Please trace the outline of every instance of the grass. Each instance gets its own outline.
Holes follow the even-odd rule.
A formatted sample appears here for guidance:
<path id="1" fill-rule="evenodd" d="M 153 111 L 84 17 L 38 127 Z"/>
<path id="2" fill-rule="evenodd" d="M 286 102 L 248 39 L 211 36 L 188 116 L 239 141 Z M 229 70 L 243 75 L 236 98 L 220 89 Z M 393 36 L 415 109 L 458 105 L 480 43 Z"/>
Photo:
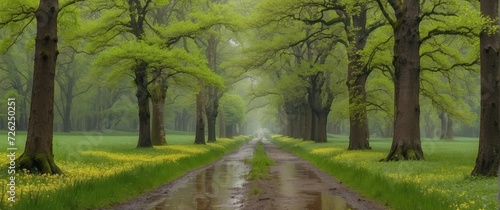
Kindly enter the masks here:
<path id="1" fill-rule="evenodd" d="M 54 138 L 54 151 L 56 163 L 64 171 L 64 175 L 49 176 L 45 175 L 41 176 L 20 173 L 16 174 L 16 200 L 15 205 L 6 201 L 7 197 L 6 190 L 8 177 L 7 168 L 0 171 L 0 178 L 2 202 L 0 204 L 0 209 L 31 209 L 35 207 L 39 209 L 85 209 L 105 207 L 122 202 L 148 191 L 162 184 L 167 183 L 181 176 L 186 172 L 214 161 L 243 144 L 249 137 L 239 137 L 234 140 L 226 139 L 219 139 L 217 143 L 212 143 L 205 145 L 193 145 L 194 136 L 183 134 L 167 135 L 167 145 L 146 149 L 135 149 L 138 134 L 123 132 L 97 133 L 82 132 L 78 133 L 55 133 Z M 17 156 L 21 155 L 26 137 L 26 133 L 17 133 Z M 0 157 L 0 165 L 5 166 L 8 162 L 6 145 L 0 145 Z M 6 136 L 6 133 L 0 133 L 0 136 Z"/>
<path id="2" fill-rule="evenodd" d="M 318 144 L 280 136 L 273 136 L 272 141 L 284 149 L 294 153 L 311 162 L 350 187 L 358 191 L 362 194 L 388 206 L 393 209 L 497 209 L 498 204 L 496 198 L 498 187 L 496 178 L 474 178 L 469 175 L 474 166 L 475 157 L 477 153 L 478 143 L 477 139 L 465 138 L 458 138 L 453 141 L 441 141 L 424 139 L 422 143 L 426 161 L 416 161 L 382 162 L 378 160 L 385 158 L 391 145 L 391 139 L 375 139 L 370 141 L 373 150 L 367 151 L 350 151 L 346 150 L 348 143 L 347 137 L 342 138 L 338 136 L 331 137 L 327 143 Z"/>
<path id="3" fill-rule="evenodd" d="M 268 178 L 269 174 L 269 171 L 268 166 L 271 166 L 275 164 L 273 160 L 271 159 L 266 155 L 263 143 L 259 140 L 256 145 L 252 158 L 247 158 L 244 163 L 251 163 L 252 165 L 251 169 L 249 173 L 249 179 L 252 180 L 260 179 L 264 179 Z"/>
<path id="4" fill-rule="evenodd" d="M 254 150 L 253 157 L 245 159 L 245 163 L 252 164 L 251 170 L 248 175 L 248 179 L 252 180 L 251 195 L 258 195 L 263 193 L 263 190 L 259 188 L 258 183 L 254 181 L 261 179 L 267 179 L 269 176 L 269 171 L 268 166 L 275 165 L 275 162 L 267 156 L 265 152 L 264 145 L 260 139 L 256 145 Z"/>

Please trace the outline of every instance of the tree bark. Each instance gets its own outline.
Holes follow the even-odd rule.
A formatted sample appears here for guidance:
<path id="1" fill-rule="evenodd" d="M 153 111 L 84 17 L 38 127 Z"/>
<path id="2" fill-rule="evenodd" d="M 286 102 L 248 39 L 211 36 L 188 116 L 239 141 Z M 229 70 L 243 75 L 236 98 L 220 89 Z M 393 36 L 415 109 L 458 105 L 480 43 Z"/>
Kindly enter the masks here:
<path id="1" fill-rule="evenodd" d="M 312 140 L 312 125 L 313 115 L 310 107 L 309 104 L 305 103 L 304 104 L 304 126 L 304 133 L 303 140 Z"/>
<path id="2" fill-rule="evenodd" d="M 53 130 L 54 108 L 54 82 L 56 62 L 58 53 L 57 46 L 58 39 L 57 34 L 57 21 L 59 6 L 57 0 L 40 0 L 39 6 L 35 13 L 37 21 L 37 31 L 35 47 L 34 76 L 31 104 L 28 133 L 24 152 L 19 158 L 17 162 L 19 169 L 26 169 L 33 172 L 39 172 L 43 174 L 58 174 L 62 173 L 61 169 L 55 164 L 53 152 Z"/>
<path id="3" fill-rule="evenodd" d="M 327 142 L 327 120 L 329 112 L 329 110 L 327 111 L 323 111 L 319 113 L 317 120 L 318 124 L 317 125 L 317 131 L 316 142 L 320 143 L 325 142 Z"/>
<path id="4" fill-rule="evenodd" d="M 218 111 L 219 101 L 222 96 L 221 91 L 217 87 L 213 86 L 209 86 L 207 89 L 207 102 L 205 105 L 207 119 L 208 129 L 208 137 L 207 142 L 216 142 L 216 120 L 218 115 Z M 208 66 L 213 72 L 217 73 L 217 48 L 219 41 L 216 34 L 212 33 L 207 41 L 207 47 L 205 53 L 208 62 Z"/>
<path id="5" fill-rule="evenodd" d="M 204 109 L 204 99 L 205 93 L 203 85 L 199 85 L 201 86 L 201 88 L 196 98 L 196 109 L 197 107 L 196 121 L 195 140 L 194 144 L 206 144 L 205 141 L 205 129 L 204 116 L 203 116 L 205 112 Z"/>
<path id="6" fill-rule="evenodd" d="M 331 109 L 331 105 L 333 101 L 334 97 L 328 86 L 330 82 L 327 82 L 328 74 L 326 77 L 324 72 L 318 72 L 317 74 L 309 76 L 308 98 L 308 102 L 313 113 L 312 124 L 311 122 L 312 136 L 312 140 L 316 142 L 327 142 L 326 136 L 327 138 L 326 129 L 327 117 Z M 326 84 L 326 96 L 327 97 L 323 98 L 322 93 L 322 87 Z M 326 120 L 324 130 L 322 127 L 323 120 Z"/>
<path id="7" fill-rule="evenodd" d="M 394 35 L 395 39 L 393 64 L 395 68 L 395 101 L 396 107 L 394 131 L 394 135 L 391 149 L 386 159 L 389 160 L 420 160 L 425 158 L 421 147 L 419 117 L 420 113 L 419 100 L 420 78 L 420 57 L 419 53 L 420 43 L 419 24 L 420 4 L 419 0 L 406 0 L 401 4 L 394 1 L 392 5 L 396 13 L 397 20 L 392 24 L 394 31 Z"/>
<path id="8" fill-rule="evenodd" d="M 152 109 L 153 110 L 152 127 L 151 134 L 152 138 L 151 140 L 153 145 L 162 145 L 166 144 L 165 128 L 164 123 L 164 107 L 168 85 L 166 81 L 166 75 L 163 71 L 159 73 L 163 75 L 158 76 L 155 81 L 154 86 L 152 90 L 151 100 L 153 104 Z"/>
<path id="9" fill-rule="evenodd" d="M 370 149 L 369 142 L 369 134 L 368 121 L 366 107 L 366 81 L 369 74 L 358 73 L 359 70 L 349 71 L 349 78 L 347 84 L 349 92 L 349 98 L 350 128 L 349 143 L 348 150 L 363 150 Z"/>
<path id="10" fill-rule="evenodd" d="M 137 89 L 136 95 L 138 103 L 139 111 L 139 137 L 138 141 L 137 148 L 143 148 L 152 147 L 151 135 L 150 116 L 150 107 L 149 100 L 150 94 L 147 88 L 148 83 L 147 72 L 147 63 L 141 61 L 137 61 L 138 63 L 135 68 L 135 82 Z"/>
<path id="11" fill-rule="evenodd" d="M 212 86 L 208 86 L 206 90 L 208 92 L 207 97 L 207 102 L 205 106 L 205 111 L 207 119 L 207 121 L 208 137 L 207 142 L 216 142 L 216 125 L 218 113 L 219 102 L 222 95 L 217 87 Z"/>
<path id="12" fill-rule="evenodd" d="M 210 143 L 216 142 L 216 125 L 217 119 L 215 115 L 216 114 L 211 113 L 209 116 L 207 113 L 207 119 L 208 137 L 207 142 L 212 142 Z"/>
<path id="13" fill-rule="evenodd" d="M 479 148 L 475 166 L 472 172 L 473 176 L 497 176 L 498 172 L 500 156 L 500 114 L 499 110 L 500 102 L 500 88 L 499 84 L 500 76 L 499 72 L 500 64 L 500 39 L 498 31 L 492 35 L 488 35 L 488 31 L 482 31 L 480 35 L 480 49 L 481 77 L 481 110 L 480 125 Z M 480 6 L 482 14 L 494 20 L 499 19 L 499 1 L 481 1 Z"/>
<path id="14" fill-rule="evenodd" d="M 349 42 L 350 43 L 348 57 L 349 61 L 348 66 L 348 77 L 346 81 L 349 93 L 349 107 L 350 121 L 349 150 L 361 150 L 370 149 L 369 142 L 369 135 L 368 120 L 366 108 L 366 82 L 370 72 L 363 64 L 359 51 L 363 49 L 366 45 L 367 32 L 366 27 L 367 18 L 366 5 L 360 3 L 360 12 L 350 18 L 352 21 L 352 28 L 350 19 L 345 20 L 345 29 L 347 33 Z M 354 29 L 354 32 L 350 31 Z"/>
<path id="15" fill-rule="evenodd" d="M 151 136 L 150 113 L 149 100 L 150 94 L 147 88 L 148 84 L 148 77 L 147 70 L 148 64 L 140 60 L 136 60 L 136 64 L 133 70 L 134 70 L 135 77 L 134 81 L 136 85 L 137 91 L 136 96 L 138 101 L 139 117 L 139 137 L 138 141 L 137 148 L 143 148 L 152 147 Z M 149 4 L 141 5 L 140 1 L 128 1 L 130 19 L 128 23 L 130 28 L 130 32 L 134 35 L 137 41 L 143 40 L 145 32 L 144 31 L 144 24 L 146 16 L 145 13 L 148 9 Z"/>
<path id="16" fill-rule="evenodd" d="M 296 131 L 297 127 L 296 123 L 298 119 L 298 111 L 296 106 L 295 101 L 286 101 L 284 105 L 284 110 L 286 114 L 287 123 L 286 124 L 287 126 L 285 135 L 293 138 L 296 134 L 295 129 Z"/>

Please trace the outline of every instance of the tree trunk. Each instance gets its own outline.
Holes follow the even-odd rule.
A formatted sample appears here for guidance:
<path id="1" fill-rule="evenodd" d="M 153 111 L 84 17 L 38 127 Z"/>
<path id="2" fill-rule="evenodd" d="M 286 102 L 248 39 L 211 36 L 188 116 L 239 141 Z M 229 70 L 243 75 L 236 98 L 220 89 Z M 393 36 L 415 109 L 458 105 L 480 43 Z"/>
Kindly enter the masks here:
<path id="1" fill-rule="evenodd" d="M 431 109 L 429 109 L 429 111 L 424 115 L 425 125 L 424 130 L 425 128 L 425 134 L 426 138 L 433 139 L 434 137 L 434 126 L 435 126 L 430 117 L 431 117 Z"/>
<path id="2" fill-rule="evenodd" d="M 313 111 L 311 111 L 311 131 L 310 140 L 317 142 L 315 141 L 317 141 L 318 131 L 317 126 L 318 128 L 318 119 L 317 114 Z"/>
<path id="3" fill-rule="evenodd" d="M 329 75 L 325 76 L 325 72 L 320 72 L 315 75 L 309 76 L 309 83 L 310 87 L 308 87 L 308 103 L 313 113 L 312 116 L 313 116 L 311 125 L 312 133 L 312 140 L 316 142 L 326 142 L 326 128 L 322 128 L 323 119 L 326 126 L 328 114 L 329 114 L 334 97 L 328 86 L 329 84 L 328 79 Z M 326 92 L 325 90 L 326 95 L 325 99 L 323 98 L 322 93 L 322 87 L 326 84 Z M 323 104 L 324 99 L 325 101 Z"/>
<path id="4" fill-rule="evenodd" d="M 349 150 L 361 150 L 370 149 L 369 142 L 369 137 L 368 120 L 366 108 L 366 84 L 367 78 L 370 72 L 364 64 L 359 53 L 366 45 L 367 32 L 366 27 L 367 18 L 366 5 L 360 3 L 360 12 L 353 16 L 351 16 L 353 27 L 351 27 L 351 21 L 346 21 L 344 25 L 350 43 L 348 57 L 349 61 L 348 66 L 348 77 L 346 81 L 349 93 L 349 107 L 350 121 Z"/>
<path id="5" fill-rule="evenodd" d="M 208 137 L 207 142 L 216 142 L 216 125 L 218 113 L 219 102 L 222 95 L 217 87 L 211 86 L 206 88 L 208 92 L 207 97 L 207 102 L 205 106 L 205 111 L 207 119 Z"/>
<path id="6" fill-rule="evenodd" d="M 296 138 L 296 133 L 298 117 L 299 113 L 297 109 L 296 102 L 294 101 L 286 101 L 284 105 L 284 109 L 286 114 L 287 120 L 287 125 L 286 134 L 284 135 L 294 138 Z"/>
<path id="7" fill-rule="evenodd" d="M 212 113 L 210 114 L 207 113 L 207 119 L 208 137 L 207 142 L 212 142 L 210 143 L 216 142 L 216 124 L 217 120 L 216 115 Z"/>
<path id="8" fill-rule="evenodd" d="M 150 94 L 147 88 L 148 83 L 147 74 L 146 69 L 147 71 L 147 65 L 144 61 L 139 61 L 135 68 L 135 82 L 137 89 L 136 97 L 138 102 L 139 112 L 139 137 L 138 141 L 137 148 L 143 148 L 152 147 L 151 135 L 150 118 L 150 109 L 149 100 Z"/>
<path id="9" fill-rule="evenodd" d="M 205 113 L 204 108 L 204 98 L 205 94 L 204 87 L 200 84 L 201 88 L 196 98 L 196 106 L 197 110 L 196 121 L 195 140 L 194 144 L 205 144 L 205 125 L 203 117 L 204 113 Z"/>
<path id="10" fill-rule="evenodd" d="M 279 129 L 278 133 L 284 135 L 288 134 L 287 133 L 288 123 L 286 111 L 283 106 L 278 106 L 277 110 L 278 116 L 278 124 L 279 122 L 278 129 Z"/>
<path id="11" fill-rule="evenodd" d="M 370 149 L 369 142 L 369 134 L 368 121 L 366 107 L 366 92 L 365 88 L 368 75 L 367 74 L 359 73 L 359 70 L 350 70 L 349 74 L 349 78 L 347 84 L 349 92 L 349 98 L 350 128 L 349 143 L 348 150 L 361 150 Z"/>
<path id="12" fill-rule="evenodd" d="M 61 169 L 55 164 L 53 152 L 53 130 L 54 108 L 54 82 L 56 62 L 58 53 L 57 46 L 57 18 L 59 9 L 58 0 L 40 0 L 39 6 L 35 14 L 37 21 L 37 31 L 35 47 L 34 76 L 31 104 L 28 133 L 24 152 L 19 158 L 17 162 L 19 169 L 26 169 L 33 172 L 39 172 L 43 174 L 58 174 L 62 173 Z"/>
<path id="13" fill-rule="evenodd" d="M 74 99 L 73 93 L 73 89 L 75 85 L 75 84 L 72 78 L 67 78 L 67 88 L 65 92 L 64 91 L 65 104 L 63 104 L 64 108 L 63 107 L 62 126 L 62 131 L 65 132 L 70 132 L 72 129 L 71 115 L 72 105 L 73 97 Z"/>
<path id="14" fill-rule="evenodd" d="M 481 90 L 481 112 L 480 125 L 479 148 L 475 166 L 472 172 L 473 176 L 497 176 L 498 172 L 500 156 L 500 114 L 499 110 L 500 102 L 500 89 L 499 84 L 500 76 L 499 72 L 500 52 L 500 39 L 498 31 L 494 34 L 489 36 L 487 31 L 482 31 L 480 36 Z M 481 1 L 480 6 L 482 14 L 494 20 L 499 18 L 499 1 Z"/>
<path id="15" fill-rule="evenodd" d="M 73 97 L 71 95 L 70 97 L 66 96 L 66 104 L 64 110 L 62 122 L 62 131 L 65 132 L 69 132 L 72 130 L 71 113 L 72 105 L 72 101 Z"/>
<path id="16" fill-rule="evenodd" d="M 444 137 L 448 140 L 453 140 L 454 137 L 453 132 L 453 122 L 452 117 L 451 119 L 448 115 L 447 122 L 447 130 L 446 137 Z"/>
<path id="17" fill-rule="evenodd" d="M 439 115 L 440 120 L 441 124 L 441 132 L 440 139 L 445 139 L 445 138 L 447 135 L 447 121 L 446 116 L 444 111 L 441 111 Z"/>
<path id="18" fill-rule="evenodd" d="M 152 139 L 151 140 L 153 145 L 162 145 L 166 144 L 165 130 L 164 121 L 164 107 L 168 86 L 165 80 L 166 80 L 165 75 L 159 75 L 156 80 L 152 91 L 151 100 L 153 104 L 152 108 L 153 112 L 152 125 L 151 135 Z"/>
<path id="19" fill-rule="evenodd" d="M 394 50 L 393 64 L 395 68 L 395 80 L 396 90 L 395 99 L 396 109 L 393 141 L 391 149 L 386 159 L 389 160 L 420 160 L 425 158 L 421 147 L 419 117 L 420 113 L 419 100 L 420 78 L 420 60 L 419 49 L 420 45 L 419 28 L 419 24 L 420 4 L 419 0 L 405 0 L 402 5 L 398 4 L 393 4 L 396 8 L 398 19 L 393 25 L 395 41 Z"/>
<path id="20" fill-rule="evenodd" d="M 208 137 L 207 142 L 216 142 L 216 120 L 218 115 L 218 111 L 219 101 L 222 96 L 221 91 L 217 87 L 213 86 L 207 86 L 207 102 L 205 105 L 207 119 L 208 129 Z M 208 66 L 213 72 L 217 73 L 217 48 L 219 41 L 215 33 L 212 33 L 207 41 L 207 46 L 205 50 L 205 54 L 208 62 Z"/>
<path id="21" fill-rule="evenodd" d="M 329 112 L 329 109 L 328 111 L 324 111 L 319 114 L 317 118 L 317 123 L 318 121 L 317 127 L 317 131 L 316 142 L 322 143 L 323 142 L 327 142 L 327 131 L 326 133 L 327 127 L 327 120 Z"/>
<path id="22" fill-rule="evenodd" d="M 313 114 L 309 105 L 310 104 L 304 103 L 304 129 L 304 133 L 303 140 L 312 140 L 312 122 Z"/>

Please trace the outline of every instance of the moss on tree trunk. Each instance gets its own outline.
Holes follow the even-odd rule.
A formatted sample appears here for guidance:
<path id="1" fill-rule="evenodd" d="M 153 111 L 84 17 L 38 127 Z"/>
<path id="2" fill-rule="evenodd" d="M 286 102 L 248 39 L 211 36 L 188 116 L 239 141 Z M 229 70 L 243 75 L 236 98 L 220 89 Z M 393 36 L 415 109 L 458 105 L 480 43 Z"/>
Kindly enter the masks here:
<path id="1" fill-rule="evenodd" d="M 50 174 L 62 174 L 62 170 L 55 164 L 54 160 L 53 155 L 44 153 L 24 153 L 23 155 L 19 157 L 17 161 L 18 167 L 20 169 L 26 169 L 33 173 Z"/>
<path id="2" fill-rule="evenodd" d="M 26 169 L 33 172 L 39 172 L 43 174 L 57 174 L 62 173 L 55 163 L 53 153 L 53 129 L 54 107 L 54 83 L 55 69 L 58 52 L 57 47 L 58 38 L 57 33 L 57 18 L 59 9 L 57 0 L 41 0 L 38 8 L 36 12 L 37 24 L 37 33 L 35 41 L 35 57 L 33 79 L 33 84 L 28 132 L 24 153 L 16 160 L 18 169 Z"/>
<path id="3" fill-rule="evenodd" d="M 393 64 L 395 68 L 394 78 L 395 90 L 395 116 L 393 141 L 391 149 L 386 159 L 387 161 L 398 160 L 423 160 L 424 156 L 421 145 L 420 134 L 420 123 L 419 119 L 420 115 L 419 97 L 420 85 L 420 56 L 419 52 L 420 48 L 419 24 L 420 4 L 419 0 L 407 0 L 402 4 L 395 3 L 391 5 L 398 15 L 396 21 L 386 15 L 393 28 L 395 41 L 394 50 Z M 380 0 L 376 1 L 381 5 Z"/>

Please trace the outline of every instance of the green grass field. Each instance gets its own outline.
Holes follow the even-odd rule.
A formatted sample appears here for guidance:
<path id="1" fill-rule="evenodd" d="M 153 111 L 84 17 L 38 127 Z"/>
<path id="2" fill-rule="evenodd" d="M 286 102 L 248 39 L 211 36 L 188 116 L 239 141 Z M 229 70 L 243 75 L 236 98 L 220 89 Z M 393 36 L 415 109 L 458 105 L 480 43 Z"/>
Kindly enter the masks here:
<path id="1" fill-rule="evenodd" d="M 330 135 L 328 143 L 316 143 L 278 136 L 274 136 L 272 141 L 284 149 L 292 152 L 311 162 L 321 169 L 329 173 L 341 181 L 364 195 L 373 199 L 394 209 L 497 209 L 497 204 L 496 196 L 498 191 L 497 178 L 487 178 L 471 177 L 470 173 L 474 166 L 478 145 L 477 139 L 465 138 L 458 138 L 452 141 L 443 141 L 424 139 L 422 143 L 426 161 L 418 161 L 380 162 L 380 160 L 386 157 L 391 145 L 391 139 L 370 139 L 371 151 L 347 151 L 348 137 Z"/>
<path id="2" fill-rule="evenodd" d="M 7 202 L 7 185 L 9 177 L 6 166 L 9 161 L 7 154 L 7 143 L 0 145 L 0 161 L 2 168 L 0 172 L 0 178 L 2 202 L 0 204 L 0 209 L 63 209 L 87 209 L 103 207 L 122 202 L 139 195 L 160 185 L 171 181 L 181 176 L 188 171 L 212 162 L 242 145 L 249 137 L 238 137 L 233 140 L 227 139 L 219 139 L 217 143 L 212 143 L 205 145 L 193 145 L 194 139 L 193 134 L 178 132 L 167 132 L 167 145 L 146 149 L 136 149 L 137 139 L 137 133 L 119 132 L 76 132 L 72 133 L 54 133 L 54 152 L 56 163 L 63 171 L 65 175 L 43 176 L 28 174 L 16 174 L 16 203 Z M 24 148 L 26 133 L 17 133 L 17 156 L 21 155 Z M 7 136 L 6 132 L 0 132 L 0 136 Z"/>

